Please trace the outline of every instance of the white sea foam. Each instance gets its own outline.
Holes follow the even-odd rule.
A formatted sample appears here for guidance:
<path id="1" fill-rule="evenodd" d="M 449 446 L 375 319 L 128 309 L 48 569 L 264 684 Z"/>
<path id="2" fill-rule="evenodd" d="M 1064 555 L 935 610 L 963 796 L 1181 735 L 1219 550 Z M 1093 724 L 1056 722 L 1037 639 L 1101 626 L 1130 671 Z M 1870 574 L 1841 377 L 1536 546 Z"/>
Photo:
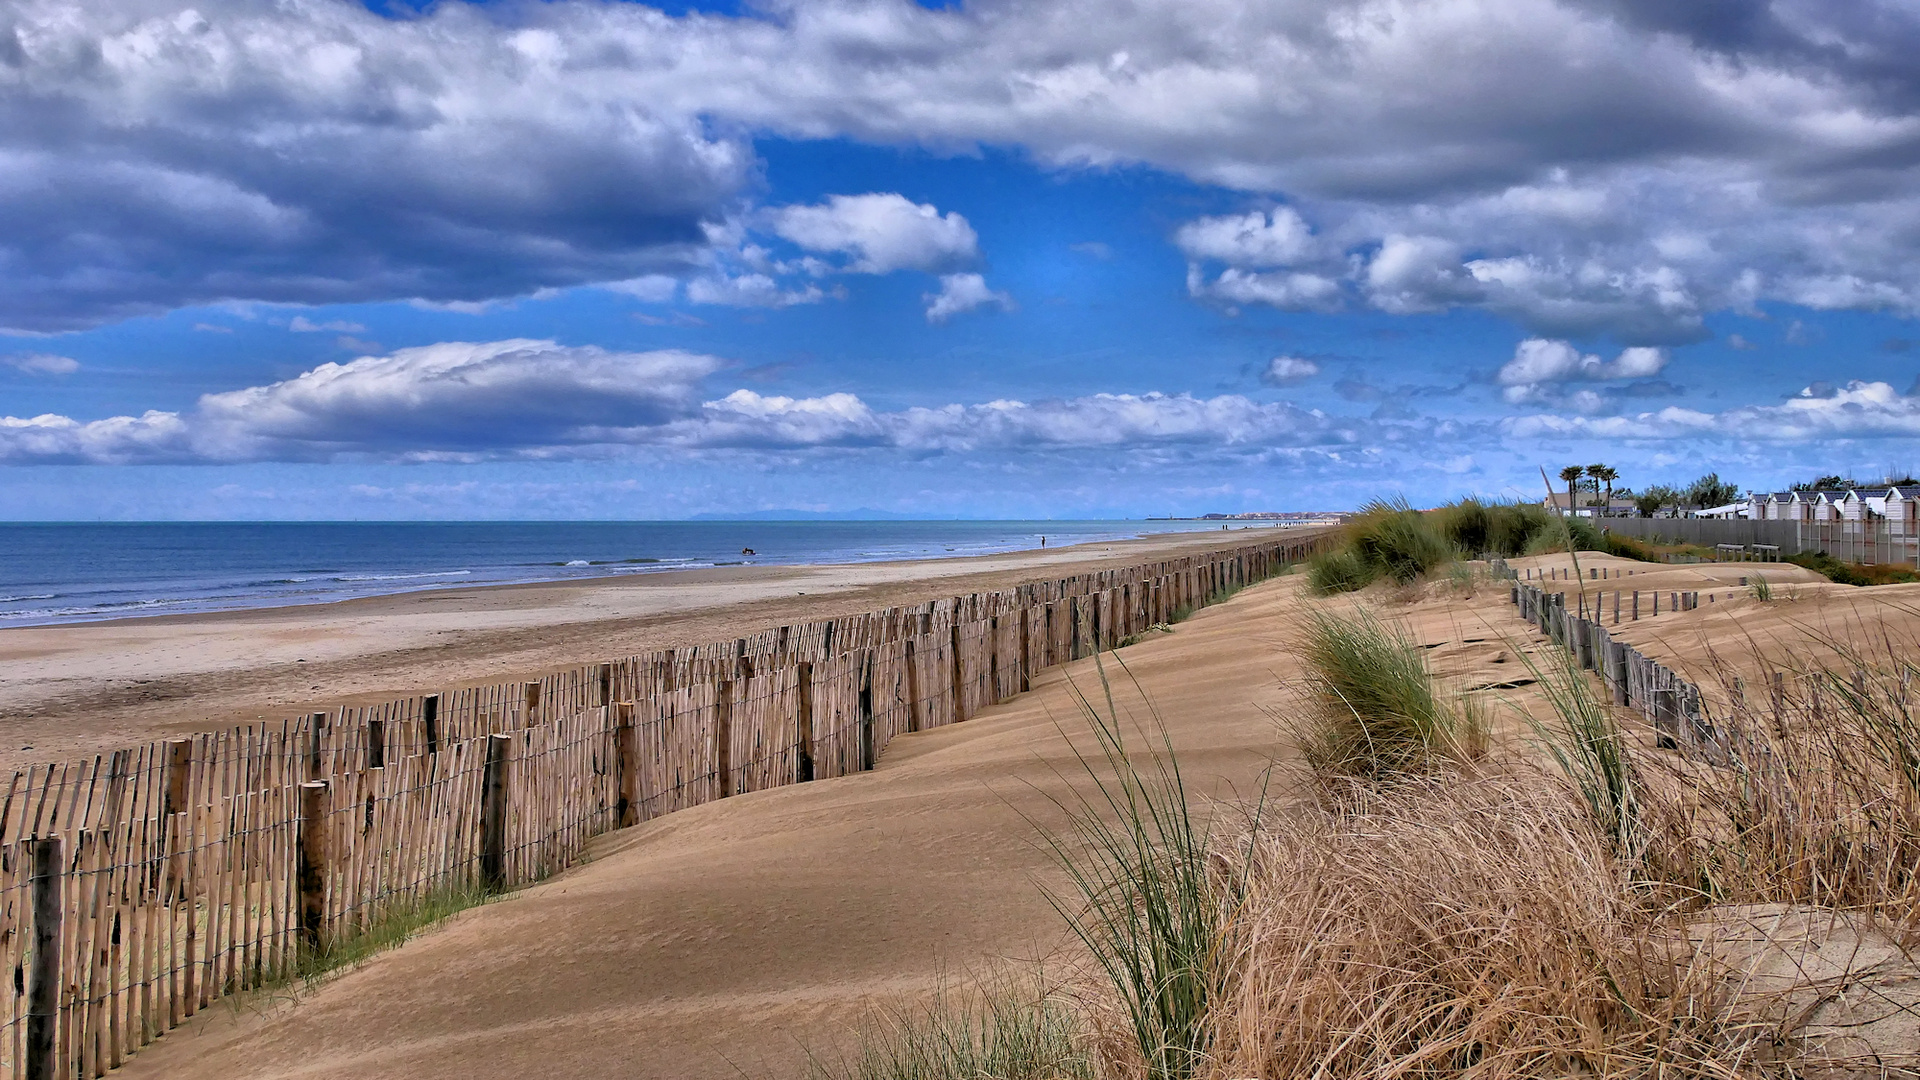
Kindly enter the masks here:
<path id="1" fill-rule="evenodd" d="M 402 574 L 338 575 L 331 580 L 343 582 L 372 581 L 390 581 L 447 578 L 472 575 L 473 571 L 464 569 L 463 570 L 439 572 L 426 572 Z"/>

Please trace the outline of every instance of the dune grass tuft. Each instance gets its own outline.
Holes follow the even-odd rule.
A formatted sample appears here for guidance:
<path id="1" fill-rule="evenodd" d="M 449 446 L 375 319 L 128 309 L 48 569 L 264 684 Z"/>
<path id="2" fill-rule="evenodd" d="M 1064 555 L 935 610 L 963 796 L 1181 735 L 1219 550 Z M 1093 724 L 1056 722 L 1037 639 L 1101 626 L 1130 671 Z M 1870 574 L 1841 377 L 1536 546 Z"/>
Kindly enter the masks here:
<path id="1" fill-rule="evenodd" d="M 1314 554 L 1308 561 L 1307 579 L 1309 588 L 1318 595 L 1328 595 L 1356 591 L 1372 583 L 1376 576 L 1375 571 L 1354 552 L 1346 547 Z"/>
<path id="2" fill-rule="evenodd" d="M 1403 497 L 1388 501 L 1376 500 L 1368 504 L 1348 522 L 1349 547 L 1359 559 L 1374 569 L 1377 574 L 1403 584 L 1413 582 L 1430 570 L 1456 558 L 1459 552 L 1438 530 L 1428 516 L 1411 508 Z"/>
<path id="3" fill-rule="evenodd" d="M 1555 650 L 1559 661 L 1544 671 L 1524 650 L 1516 648 L 1547 698 L 1552 715 L 1544 721 L 1528 713 L 1524 717 L 1544 747 L 1577 792 L 1597 825 L 1608 838 L 1617 856 L 1636 860 L 1647 844 L 1641 810 L 1641 778 L 1631 756 L 1629 745 L 1609 705 L 1600 701 L 1590 678 L 1578 667 L 1571 653 Z"/>
<path id="4" fill-rule="evenodd" d="M 1081 698 L 1082 708 L 1099 748 L 1099 755 L 1079 758 L 1093 793 L 1059 805 L 1071 823 L 1067 832 L 1040 831 L 1072 886 L 1067 893 L 1049 893 L 1049 898 L 1110 986 L 1127 1037 L 1104 1042 L 1126 1047 L 1125 1060 L 1112 1068 L 1152 1080 L 1185 1080 L 1199 1074 L 1208 1060 L 1208 1018 L 1220 995 L 1222 973 L 1215 954 L 1224 927 L 1233 916 L 1249 865 L 1244 859 L 1221 860 L 1210 819 L 1196 814 L 1165 728 L 1153 717 L 1160 745 L 1136 749 L 1129 746 L 1104 664 L 1098 668 L 1105 711 Z M 1256 801 L 1250 818 L 1257 823 L 1261 805 Z"/>
<path id="5" fill-rule="evenodd" d="M 1305 760 L 1320 774 L 1366 780 L 1429 770 L 1443 760 L 1463 761 L 1479 756 L 1485 748 L 1486 727 L 1477 712 L 1447 701 L 1431 680 L 1422 650 L 1401 630 L 1363 609 L 1350 616 L 1315 610 L 1309 614 L 1303 644 L 1314 704 L 1295 730 Z"/>
<path id="6" fill-rule="evenodd" d="M 1426 512 L 1413 510 L 1404 498 L 1372 501 L 1347 520 L 1342 546 L 1313 557 L 1308 563 L 1309 587 L 1320 596 L 1355 591 L 1384 578 L 1405 586 L 1421 579 L 1437 569 L 1462 559 L 1489 555 L 1507 557 L 1565 548 L 1567 532 L 1558 518 L 1536 504 L 1487 502 L 1469 497 Z M 1583 520 L 1573 526 L 1575 543 L 1583 549 L 1600 547 L 1604 540 L 1592 525 Z"/>

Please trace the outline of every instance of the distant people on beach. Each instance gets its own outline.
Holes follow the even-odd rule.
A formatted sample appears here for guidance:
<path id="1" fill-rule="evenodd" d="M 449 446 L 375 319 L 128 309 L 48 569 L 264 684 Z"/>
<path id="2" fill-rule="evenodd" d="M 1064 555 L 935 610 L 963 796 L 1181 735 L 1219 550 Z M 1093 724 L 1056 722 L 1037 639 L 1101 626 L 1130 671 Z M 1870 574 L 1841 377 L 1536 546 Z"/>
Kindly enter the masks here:
<path id="1" fill-rule="evenodd" d="M 741 554 L 750 556 L 756 554 L 755 550 L 749 547 L 747 547 L 742 549 Z"/>
<path id="2" fill-rule="evenodd" d="M 1044 548 L 1046 546 L 1047 540 L 1044 535 L 1040 537 L 1040 546 Z"/>

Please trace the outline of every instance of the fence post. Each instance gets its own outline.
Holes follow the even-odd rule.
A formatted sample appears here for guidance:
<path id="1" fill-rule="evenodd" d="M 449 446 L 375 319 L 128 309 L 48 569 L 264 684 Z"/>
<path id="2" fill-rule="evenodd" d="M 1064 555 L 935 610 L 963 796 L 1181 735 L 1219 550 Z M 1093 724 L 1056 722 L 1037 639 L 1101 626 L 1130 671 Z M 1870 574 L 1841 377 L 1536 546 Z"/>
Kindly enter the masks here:
<path id="1" fill-rule="evenodd" d="M 966 719 L 963 671 L 961 655 L 962 635 L 956 606 L 956 617 L 950 629 L 950 678 L 953 698 L 952 705 L 952 722 L 959 722 Z"/>
<path id="2" fill-rule="evenodd" d="M 608 704 L 612 719 L 617 797 L 615 823 L 618 828 L 630 827 L 638 822 L 638 773 L 633 718 L 635 703 L 629 701 Z"/>
<path id="3" fill-rule="evenodd" d="M 860 771 L 867 771 L 878 764 L 873 760 L 880 756 L 874 750 L 874 650 L 867 650 L 860 664 Z"/>
<path id="4" fill-rule="evenodd" d="M 325 712 L 315 712 L 310 716 L 309 745 L 307 750 L 308 766 L 308 775 L 310 779 L 319 779 L 325 776 L 324 755 L 324 743 L 329 714 Z"/>
<path id="5" fill-rule="evenodd" d="M 1623 643 L 1609 641 L 1610 664 L 1614 675 L 1613 688 L 1613 701 L 1616 706 L 1626 707 L 1629 703 L 1629 674 L 1627 656 L 1627 646 Z"/>
<path id="6" fill-rule="evenodd" d="M 903 641 L 905 676 L 907 695 L 907 732 L 916 732 L 922 730 L 922 705 L 920 701 L 915 642 L 911 636 Z"/>
<path id="7" fill-rule="evenodd" d="M 1000 622 L 998 616 L 993 616 L 989 618 L 988 641 L 988 679 L 990 704 L 998 704 L 1002 699 L 999 675 Z"/>
<path id="8" fill-rule="evenodd" d="M 487 740 L 482 789 L 483 800 L 480 845 L 480 867 L 482 883 L 487 890 L 496 891 L 503 889 L 506 883 L 506 826 L 508 787 L 507 768 L 512 736 L 505 734 L 493 734 Z"/>
<path id="9" fill-rule="evenodd" d="M 727 679 L 716 683 L 716 697 L 715 716 L 713 726 L 714 758 L 718 775 L 718 797 L 725 798 L 733 795 L 731 726 L 732 700 L 734 684 Z"/>
<path id="10" fill-rule="evenodd" d="M 813 682 L 813 666 L 811 662 L 802 661 L 796 664 L 796 702 L 797 782 L 808 782 L 814 780 L 812 698 Z"/>
<path id="11" fill-rule="evenodd" d="M 31 897 L 34 929 L 33 958 L 28 988 L 25 1069 L 26 1080 L 54 1080 L 57 1074 L 58 1008 L 62 980 L 61 955 L 63 906 L 62 901 L 62 839 L 56 836 L 36 839 L 32 843 Z"/>
<path id="12" fill-rule="evenodd" d="M 439 736 L 438 723 L 440 695 L 432 694 L 425 697 L 422 703 L 422 718 L 423 736 L 425 743 L 425 752 L 430 755 L 436 755 L 439 748 Z"/>
<path id="13" fill-rule="evenodd" d="M 602 663 L 598 668 L 600 699 L 601 706 L 608 708 L 613 707 L 613 675 L 614 665 L 610 663 Z"/>
<path id="14" fill-rule="evenodd" d="M 1079 595 L 1068 597 L 1068 617 L 1070 630 L 1069 639 L 1069 660 L 1078 660 L 1081 655 L 1081 622 L 1079 610 Z"/>
<path id="15" fill-rule="evenodd" d="M 384 720 L 369 719 L 366 726 L 367 748 L 366 767 L 371 769 L 384 767 L 385 751 L 385 741 Z"/>
<path id="16" fill-rule="evenodd" d="M 1019 651 L 1020 692 L 1025 693 L 1031 690 L 1031 672 L 1033 665 L 1031 638 L 1032 607 L 1024 607 L 1019 610 Z"/>
<path id="17" fill-rule="evenodd" d="M 168 741 L 168 748 L 162 810 L 164 819 L 170 820 L 172 815 L 186 811 L 188 781 L 191 767 L 192 741 L 187 739 Z"/>
<path id="18" fill-rule="evenodd" d="M 308 957 L 318 957 L 325 950 L 325 900 L 328 842 L 327 830 L 330 806 L 330 785 L 325 779 L 304 782 L 300 787 L 297 883 L 299 898 L 301 945 Z"/>
<path id="19" fill-rule="evenodd" d="M 542 684 L 537 681 L 525 682 L 523 689 L 523 727 L 529 727 L 534 726 L 536 716 L 541 704 L 542 696 Z"/>
<path id="20" fill-rule="evenodd" d="M 1678 744 L 1676 736 L 1679 729 L 1679 709 L 1676 690 L 1671 685 L 1656 685 L 1653 692 L 1654 708 L 1654 721 L 1657 734 L 1656 744 L 1659 749 L 1677 749 Z"/>

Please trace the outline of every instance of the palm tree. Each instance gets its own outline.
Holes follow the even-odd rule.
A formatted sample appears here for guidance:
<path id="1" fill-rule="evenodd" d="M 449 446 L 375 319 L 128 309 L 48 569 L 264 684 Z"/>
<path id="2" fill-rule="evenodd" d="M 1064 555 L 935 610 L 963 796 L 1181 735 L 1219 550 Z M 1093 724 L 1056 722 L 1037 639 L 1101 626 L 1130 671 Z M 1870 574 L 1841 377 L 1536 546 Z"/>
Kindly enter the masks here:
<path id="1" fill-rule="evenodd" d="M 1569 502 L 1567 510 L 1570 515 L 1577 509 L 1577 485 L 1579 481 L 1585 474 L 1585 469 L 1578 465 L 1570 465 L 1563 468 L 1559 473 L 1560 479 L 1568 485 Z"/>
<path id="2" fill-rule="evenodd" d="M 1606 493 L 1604 505 L 1610 507 L 1612 499 L 1612 482 L 1618 478 L 1617 470 L 1603 464 L 1593 464 L 1586 467 L 1585 473 L 1595 481 L 1596 495 L 1598 495 L 1600 482 L 1604 482 L 1606 486 Z"/>

